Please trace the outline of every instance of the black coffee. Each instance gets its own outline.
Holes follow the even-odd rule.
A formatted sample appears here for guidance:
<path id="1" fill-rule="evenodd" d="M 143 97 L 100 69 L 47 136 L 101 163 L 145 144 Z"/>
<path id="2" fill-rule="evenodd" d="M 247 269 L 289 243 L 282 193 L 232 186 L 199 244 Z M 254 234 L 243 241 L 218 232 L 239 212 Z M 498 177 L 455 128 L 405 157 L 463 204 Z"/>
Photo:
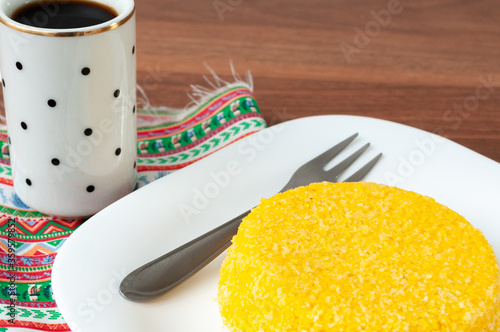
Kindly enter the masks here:
<path id="1" fill-rule="evenodd" d="M 53 29 L 63 29 L 87 27 L 103 23 L 117 17 L 117 12 L 111 8 L 103 4 L 97 3 L 91 1 L 71 0 L 57 0 L 55 1 L 42 1 L 31 3 L 21 7 L 13 13 L 11 17 L 14 21 L 35 27 Z"/>

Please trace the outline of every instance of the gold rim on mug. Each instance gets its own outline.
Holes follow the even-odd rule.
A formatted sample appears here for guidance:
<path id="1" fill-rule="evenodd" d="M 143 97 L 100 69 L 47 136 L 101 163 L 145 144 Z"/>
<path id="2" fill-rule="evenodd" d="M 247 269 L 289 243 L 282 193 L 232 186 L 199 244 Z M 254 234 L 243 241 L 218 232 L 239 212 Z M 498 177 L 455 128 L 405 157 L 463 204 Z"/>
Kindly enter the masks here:
<path id="1" fill-rule="evenodd" d="M 27 33 L 38 35 L 56 37 L 72 37 L 90 35 L 95 34 L 114 29 L 126 23 L 135 13 L 135 4 L 131 12 L 127 16 L 120 20 L 112 23 L 103 27 L 88 30 L 80 31 L 50 31 L 50 29 L 38 30 L 32 28 L 28 26 L 15 24 L 7 20 L 0 16 L 0 22 L 9 27 L 16 30 Z"/>

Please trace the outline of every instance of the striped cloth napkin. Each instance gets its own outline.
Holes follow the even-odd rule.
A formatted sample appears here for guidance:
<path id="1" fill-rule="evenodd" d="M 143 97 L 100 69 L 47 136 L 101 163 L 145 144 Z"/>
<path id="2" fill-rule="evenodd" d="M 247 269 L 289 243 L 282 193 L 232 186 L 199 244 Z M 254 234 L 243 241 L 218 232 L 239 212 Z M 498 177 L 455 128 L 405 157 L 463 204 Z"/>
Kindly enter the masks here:
<path id="1" fill-rule="evenodd" d="M 70 331 L 53 297 L 51 282 L 51 272 L 55 257 L 67 239 L 85 220 L 55 218 L 32 210 L 21 201 L 13 190 L 7 130 L 0 130 L 0 331 L 12 332 L 29 331 Z M 195 103 L 181 111 L 175 111 L 165 108 L 154 108 L 148 105 L 147 98 L 139 87 L 139 93 L 145 98 L 138 98 L 138 180 L 137 187 L 141 187 L 179 169 L 197 161 L 239 139 L 264 128 L 266 124 L 253 97 L 251 77 L 247 76 L 247 83 L 235 76 L 237 83 L 226 83 L 215 75 L 213 80 L 209 82 L 213 89 L 206 89 L 200 86 L 193 86 L 192 98 Z"/>

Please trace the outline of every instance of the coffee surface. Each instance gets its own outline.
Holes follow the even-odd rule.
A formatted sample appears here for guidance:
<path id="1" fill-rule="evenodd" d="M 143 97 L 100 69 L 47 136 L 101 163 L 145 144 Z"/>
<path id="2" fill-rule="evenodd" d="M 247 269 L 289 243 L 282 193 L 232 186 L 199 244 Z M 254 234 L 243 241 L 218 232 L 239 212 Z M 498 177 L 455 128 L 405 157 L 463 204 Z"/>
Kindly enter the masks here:
<path id="1" fill-rule="evenodd" d="M 20 7 L 11 17 L 14 21 L 31 26 L 35 27 L 53 29 L 65 29 L 86 27 L 100 24 L 111 20 L 117 16 L 116 11 L 105 5 L 96 2 L 72 0 L 73 1 L 43 1 L 31 3 Z"/>

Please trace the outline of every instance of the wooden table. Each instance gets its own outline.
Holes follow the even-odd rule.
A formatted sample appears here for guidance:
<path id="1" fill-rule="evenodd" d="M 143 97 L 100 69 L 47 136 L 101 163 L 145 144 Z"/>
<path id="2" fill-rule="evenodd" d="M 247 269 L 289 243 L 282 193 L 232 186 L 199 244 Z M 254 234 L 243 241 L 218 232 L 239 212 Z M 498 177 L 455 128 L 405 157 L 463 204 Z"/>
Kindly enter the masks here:
<path id="1" fill-rule="evenodd" d="M 500 2 L 496 0 L 463 1 L 459 0 L 286 0 L 136 0 L 137 17 L 138 83 L 143 86 L 152 104 L 182 107 L 190 101 L 186 95 L 191 84 L 205 84 L 202 75 L 209 73 L 202 63 L 207 62 L 223 79 L 231 80 L 230 60 L 240 74 L 250 69 L 254 79 L 256 98 L 263 113 L 269 123 L 312 115 L 329 114 L 361 115 L 390 120 L 441 134 L 500 163 Z"/>

